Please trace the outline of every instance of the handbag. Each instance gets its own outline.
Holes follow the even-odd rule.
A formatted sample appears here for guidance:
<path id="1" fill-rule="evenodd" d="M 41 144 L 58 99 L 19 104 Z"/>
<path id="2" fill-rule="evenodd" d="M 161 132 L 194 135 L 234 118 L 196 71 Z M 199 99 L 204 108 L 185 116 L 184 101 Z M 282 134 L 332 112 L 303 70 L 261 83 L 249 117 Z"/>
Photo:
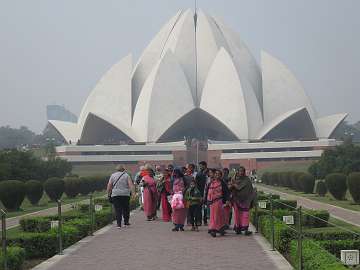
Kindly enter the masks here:
<path id="1" fill-rule="evenodd" d="M 108 200 L 112 205 L 113 201 L 113 198 L 111 196 L 112 190 L 115 186 L 117 183 L 125 173 L 124 171 L 113 184 L 112 187 L 111 191 L 108 193 Z"/>

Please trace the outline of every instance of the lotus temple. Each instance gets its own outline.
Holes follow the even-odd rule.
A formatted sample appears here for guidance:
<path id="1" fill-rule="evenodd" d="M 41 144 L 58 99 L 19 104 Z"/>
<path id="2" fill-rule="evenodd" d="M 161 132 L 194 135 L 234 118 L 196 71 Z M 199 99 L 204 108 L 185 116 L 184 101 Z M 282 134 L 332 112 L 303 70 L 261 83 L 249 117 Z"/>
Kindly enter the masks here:
<path id="1" fill-rule="evenodd" d="M 252 170 L 277 161 L 305 160 L 318 158 L 325 149 L 337 145 L 337 141 L 331 138 L 335 130 L 348 114 L 336 114 L 320 118 L 300 83 L 292 72 L 276 57 L 266 52 L 261 52 L 261 63 L 259 64 L 236 32 L 231 29 L 220 19 L 200 11 L 185 10 L 179 12 L 167 22 L 146 48 L 137 62 L 129 55 L 118 62 L 101 78 L 85 102 L 77 123 L 57 121 L 49 121 L 49 126 L 61 134 L 66 144 L 57 148 L 58 155 L 74 163 L 122 163 L 136 167 L 143 162 L 170 163 L 181 165 L 187 162 L 194 162 L 194 146 L 196 150 L 196 159 L 207 160 L 210 166 L 216 167 L 223 166 L 231 167 L 241 164 Z"/>

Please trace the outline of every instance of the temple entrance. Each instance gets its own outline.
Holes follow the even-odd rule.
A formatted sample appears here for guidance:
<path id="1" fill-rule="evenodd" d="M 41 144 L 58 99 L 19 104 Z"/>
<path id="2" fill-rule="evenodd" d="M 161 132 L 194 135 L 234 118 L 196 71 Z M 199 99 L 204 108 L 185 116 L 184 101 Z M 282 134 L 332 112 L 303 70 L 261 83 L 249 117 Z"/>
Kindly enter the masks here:
<path id="1" fill-rule="evenodd" d="M 192 163 L 196 165 L 201 161 L 207 161 L 208 157 L 208 151 L 207 153 L 208 147 L 208 140 L 206 139 L 186 138 L 186 147 L 187 151 L 186 156 L 186 162 L 188 163 Z"/>

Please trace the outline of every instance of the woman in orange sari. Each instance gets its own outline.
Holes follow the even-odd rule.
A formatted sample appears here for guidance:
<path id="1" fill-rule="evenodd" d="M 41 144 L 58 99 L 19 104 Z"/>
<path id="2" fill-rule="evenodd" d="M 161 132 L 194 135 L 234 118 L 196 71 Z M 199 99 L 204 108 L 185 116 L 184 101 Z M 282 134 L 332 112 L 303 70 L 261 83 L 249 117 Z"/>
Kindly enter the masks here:
<path id="1" fill-rule="evenodd" d="M 177 202 L 179 203 L 172 202 L 172 217 L 174 225 L 174 227 L 171 231 L 184 231 L 184 226 L 186 218 L 187 213 L 187 209 L 185 207 L 184 197 L 186 188 L 185 183 L 183 176 L 183 174 L 179 168 L 176 168 L 173 173 L 174 180 L 173 183 L 172 188 L 173 200 L 174 202 L 174 196 L 178 196 L 179 197 L 181 201 Z"/>
<path id="2" fill-rule="evenodd" d="M 162 218 L 164 222 L 168 222 L 171 221 L 171 215 L 172 209 L 171 211 L 171 206 L 168 200 L 168 197 L 171 193 L 171 174 L 172 172 L 166 168 L 164 176 L 161 178 L 157 184 L 159 194 L 160 194 L 161 207 L 162 211 Z"/>

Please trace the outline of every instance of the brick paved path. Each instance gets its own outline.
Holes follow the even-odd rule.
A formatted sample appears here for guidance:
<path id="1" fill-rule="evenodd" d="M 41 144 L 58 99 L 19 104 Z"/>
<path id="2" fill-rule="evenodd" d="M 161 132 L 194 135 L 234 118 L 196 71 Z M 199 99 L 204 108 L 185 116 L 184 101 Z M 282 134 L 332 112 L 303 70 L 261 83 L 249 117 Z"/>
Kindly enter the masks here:
<path id="1" fill-rule="evenodd" d="M 268 187 L 258 185 L 256 189 L 264 191 L 268 193 L 278 194 L 283 198 L 293 200 L 297 200 L 298 204 L 304 207 L 311 209 L 320 209 L 329 211 L 332 216 L 336 218 L 355 225 L 360 226 L 360 212 L 347 209 L 316 201 L 299 196 L 285 193 Z"/>
<path id="2" fill-rule="evenodd" d="M 35 268 L 39 269 L 62 270 L 84 269 L 89 270 L 116 270 L 120 269 L 127 270 L 169 270 L 182 270 L 187 269 L 196 270 L 200 269 L 213 270 L 223 269 L 230 270 L 248 269 L 257 270 L 293 269 L 287 265 L 276 266 L 269 251 L 257 242 L 258 235 L 249 237 L 236 235 L 232 233 L 224 237 L 213 238 L 207 234 L 207 229 L 203 226 L 200 232 L 190 232 L 188 226 L 186 232 L 171 232 L 171 223 L 165 223 L 161 221 L 147 222 L 142 212 L 136 211 L 131 220 L 131 227 L 118 230 L 113 226 L 106 232 L 96 236 L 68 255 L 61 257 L 60 261 L 49 267 L 49 263 L 45 268 Z"/>

